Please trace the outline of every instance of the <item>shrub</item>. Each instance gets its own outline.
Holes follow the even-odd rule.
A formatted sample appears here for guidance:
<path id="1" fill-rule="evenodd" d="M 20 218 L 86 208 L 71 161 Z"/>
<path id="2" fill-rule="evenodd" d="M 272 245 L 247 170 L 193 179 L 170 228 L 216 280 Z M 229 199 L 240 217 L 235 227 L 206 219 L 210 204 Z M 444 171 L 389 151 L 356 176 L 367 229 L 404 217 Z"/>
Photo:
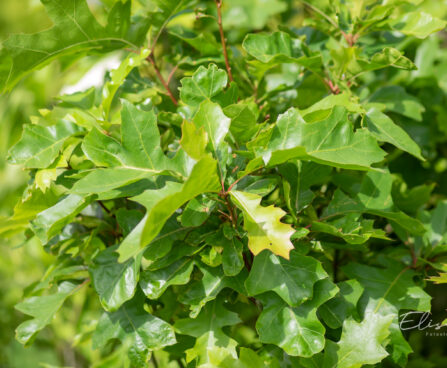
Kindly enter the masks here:
<path id="1" fill-rule="evenodd" d="M 2 44 L 0 78 L 5 92 L 26 75 L 55 59 L 68 66 L 78 59 L 120 51 L 121 64 L 108 74 L 102 86 L 55 98 L 55 103 L 25 126 L 20 140 L 10 150 L 9 161 L 28 170 L 30 181 L 12 217 L 1 225 L 0 234 L 24 233 L 28 242 L 38 242 L 55 260 L 44 276 L 25 291 L 25 299 L 15 308 L 32 318 L 17 326 L 17 340 L 27 345 L 49 324 L 60 308 L 72 309 L 73 340 L 83 349 L 98 348 L 102 357 L 91 362 L 97 366 L 230 367 L 357 367 L 377 364 L 406 366 L 411 348 L 399 327 L 399 312 L 431 310 L 431 298 L 425 289 L 428 277 L 439 283 L 445 282 L 447 207 L 445 186 L 433 184 L 445 182 L 446 98 L 445 69 L 447 58 L 434 33 L 443 29 L 446 23 L 431 14 L 430 4 L 417 1 L 303 1 L 267 0 L 189 1 L 181 0 L 109 1 L 105 24 L 97 20 L 84 0 L 43 1 L 54 27 L 39 33 L 13 35 Z M 73 307 L 72 298 L 81 300 L 81 309 Z"/>

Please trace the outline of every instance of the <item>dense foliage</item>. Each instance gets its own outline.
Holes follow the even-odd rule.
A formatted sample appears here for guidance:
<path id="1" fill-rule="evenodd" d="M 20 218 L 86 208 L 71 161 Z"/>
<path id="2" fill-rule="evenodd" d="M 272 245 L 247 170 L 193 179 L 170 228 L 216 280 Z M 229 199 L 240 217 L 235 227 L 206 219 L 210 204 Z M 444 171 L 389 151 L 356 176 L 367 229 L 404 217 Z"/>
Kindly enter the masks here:
<path id="1" fill-rule="evenodd" d="M 5 93 L 31 72 L 56 59 L 66 68 L 93 55 L 120 55 L 120 65 L 108 74 L 102 86 L 56 97 L 25 125 L 20 140 L 9 150 L 9 161 L 29 171 L 29 182 L 12 216 L 0 224 L 1 236 L 25 234 L 25 246 L 36 243 L 55 258 L 41 279 L 26 288 L 24 300 L 15 307 L 30 318 L 17 327 L 16 339 L 29 346 L 61 309 L 70 311 L 64 323 L 71 324 L 71 341 L 85 354 L 78 366 L 117 367 L 317 367 L 406 366 L 412 349 L 399 327 L 399 315 L 406 311 L 431 311 L 430 282 L 447 283 L 447 189 L 447 163 L 445 145 L 447 138 L 447 53 L 442 49 L 444 21 L 435 17 L 437 2 L 414 0 L 315 0 L 311 1 L 261 0 L 113 0 L 105 1 L 104 12 L 94 16 L 85 0 L 42 0 L 54 26 L 39 33 L 10 35 L 0 49 L 0 83 Z"/>

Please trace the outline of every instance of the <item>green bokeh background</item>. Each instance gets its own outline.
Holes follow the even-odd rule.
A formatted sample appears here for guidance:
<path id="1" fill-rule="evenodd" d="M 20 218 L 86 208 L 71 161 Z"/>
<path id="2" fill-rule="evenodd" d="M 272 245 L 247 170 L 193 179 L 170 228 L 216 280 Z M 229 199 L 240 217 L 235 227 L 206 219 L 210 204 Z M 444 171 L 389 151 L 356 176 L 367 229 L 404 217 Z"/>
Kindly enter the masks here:
<path id="1" fill-rule="evenodd" d="M 45 329 L 31 346 L 25 348 L 14 339 L 15 329 L 26 317 L 14 309 L 14 305 L 20 301 L 27 286 L 41 278 L 52 261 L 52 257 L 44 252 L 41 246 L 29 242 L 25 244 L 23 236 L 15 236 L 7 239 L 0 237 L 0 368 L 15 368 L 79 366 L 89 366 L 83 356 L 89 353 L 80 354 L 80 349 L 73 347 L 74 327 L 66 323 L 67 319 L 63 315 L 56 318 L 54 327 Z M 49 107 L 63 86 L 74 84 L 94 61 L 87 60 L 79 65 L 65 67 L 63 71 L 61 65 L 56 62 L 32 74 L 16 86 L 10 94 L 0 96 L 0 221 L 12 214 L 15 204 L 21 196 L 28 178 L 27 174 L 18 167 L 7 164 L 6 160 L 8 148 L 18 140 L 24 123 L 30 123 L 30 116 L 34 115 L 42 108 Z M 38 0 L 0 0 L 0 41 L 5 40 L 10 33 L 27 33 L 36 32 L 49 27 L 51 23 L 45 12 L 44 8 Z"/>

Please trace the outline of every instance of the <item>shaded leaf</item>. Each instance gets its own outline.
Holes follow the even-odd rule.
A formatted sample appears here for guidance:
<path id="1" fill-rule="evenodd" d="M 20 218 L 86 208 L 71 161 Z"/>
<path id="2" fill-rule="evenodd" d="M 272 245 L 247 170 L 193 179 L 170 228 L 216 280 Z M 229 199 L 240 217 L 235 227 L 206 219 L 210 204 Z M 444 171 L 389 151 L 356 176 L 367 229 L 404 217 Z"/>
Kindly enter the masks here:
<path id="1" fill-rule="evenodd" d="M 369 131 L 380 141 L 390 143 L 404 151 L 405 151 L 422 160 L 424 160 L 421 153 L 420 147 L 415 143 L 405 131 L 397 125 L 386 115 L 374 108 L 368 111 L 365 117 Z"/>
<path id="2" fill-rule="evenodd" d="M 135 292 L 140 273 L 140 263 L 141 257 L 134 259 L 130 259 L 123 263 L 117 263 L 118 255 L 116 252 L 117 246 L 113 246 L 102 251 L 93 259 L 93 263 L 89 268 L 93 285 L 100 298 L 100 301 L 104 309 L 110 312 L 114 312 L 125 302 L 133 297 Z"/>
<path id="3" fill-rule="evenodd" d="M 308 300 L 312 299 L 313 295 L 313 286 L 317 281 L 328 277 L 322 266 L 318 261 L 311 257 L 301 255 L 295 251 L 290 253 L 290 260 L 286 260 L 266 251 L 264 251 L 254 258 L 253 265 L 245 284 L 249 295 L 257 295 L 269 291 L 273 291 L 277 294 L 290 306 L 297 306 Z"/>
<path id="4" fill-rule="evenodd" d="M 193 261 L 187 258 L 183 258 L 171 264 L 167 267 L 155 270 L 150 269 L 143 271 L 140 281 L 141 288 L 147 297 L 151 299 L 158 299 L 169 286 L 174 285 L 183 285 L 189 282 L 191 273 L 193 269 L 194 265 Z"/>
<path id="5" fill-rule="evenodd" d="M 294 309 L 289 307 L 278 297 L 272 297 L 268 298 L 261 314 L 256 323 L 256 328 L 259 332 L 260 340 L 265 343 L 272 343 L 279 346 L 289 355 L 294 356 L 309 357 L 319 352 L 324 348 L 325 342 L 325 329 L 317 317 L 316 313 L 318 306 L 334 296 L 337 292 L 336 286 L 326 279 L 316 282 L 314 290 L 314 297 Z"/>
<path id="6" fill-rule="evenodd" d="M 141 296 L 137 296 L 123 305 L 116 311 L 112 313 L 105 312 L 100 318 L 92 339 L 94 348 L 102 348 L 110 339 L 118 339 L 123 343 L 129 343 L 132 349 L 139 355 L 147 356 L 152 349 L 157 349 L 166 346 L 173 345 L 176 341 L 173 328 L 167 323 L 161 319 L 154 316 L 145 311 L 143 307 L 144 300 Z"/>

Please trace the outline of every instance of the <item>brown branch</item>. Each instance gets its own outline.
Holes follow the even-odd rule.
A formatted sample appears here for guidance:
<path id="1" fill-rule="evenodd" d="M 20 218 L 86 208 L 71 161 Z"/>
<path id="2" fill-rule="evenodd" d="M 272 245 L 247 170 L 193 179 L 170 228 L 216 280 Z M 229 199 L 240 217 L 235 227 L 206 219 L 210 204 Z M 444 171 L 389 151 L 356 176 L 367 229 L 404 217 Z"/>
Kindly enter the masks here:
<path id="1" fill-rule="evenodd" d="M 226 67 L 230 82 L 234 81 L 231 69 L 229 62 L 227 51 L 226 42 L 223 30 L 222 21 L 221 9 L 223 0 L 215 0 L 216 5 L 217 9 L 217 22 L 218 24 L 221 41 L 225 62 Z"/>
<path id="2" fill-rule="evenodd" d="M 178 101 L 177 101 L 169 87 L 168 83 L 165 80 L 157 66 L 153 57 L 152 52 L 147 58 L 147 59 L 152 65 L 158 78 L 164 87 L 170 98 L 174 104 L 174 105 L 178 105 Z"/>
<path id="3" fill-rule="evenodd" d="M 248 254 L 244 252 L 243 254 L 243 258 L 245 266 L 248 270 L 249 271 L 251 270 L 253 261 L 252 255 L 250 252 L 250 256 L 246 255 Z"/>
<path id="4" fill-rule="evenodd" d="M 110 215 L 111 213 L 111 211 L 106 207 L 102 201 L 98 200 L 97 201 L 97 202 L 102 208 L 106 213 Z"/>

